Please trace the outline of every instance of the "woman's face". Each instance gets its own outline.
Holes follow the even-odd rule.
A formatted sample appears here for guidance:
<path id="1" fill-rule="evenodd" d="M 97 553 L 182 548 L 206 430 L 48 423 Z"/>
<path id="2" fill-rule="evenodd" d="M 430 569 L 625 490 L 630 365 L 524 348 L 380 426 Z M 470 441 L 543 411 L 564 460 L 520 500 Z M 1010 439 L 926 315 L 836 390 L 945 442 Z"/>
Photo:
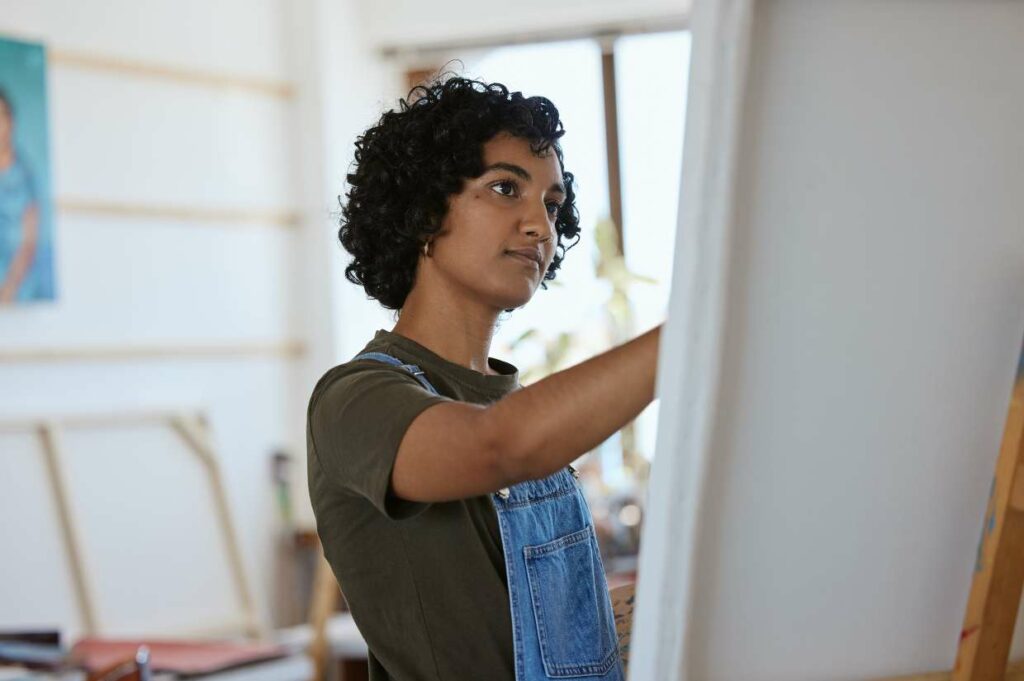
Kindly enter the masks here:
<path id="1" fill-rule="evenodd" d="M 540 156 L 534 155 L 527 140 L 501 133 L 483 145 L 484 172 L 480 177 L 466 180 L 460 193 L 450 197 L 446 216 L 432 246 L 432 264 L 448 280 L 485 304 L 499 311 L 520 307 L 531 299 L 552 260 L 557 242 L 555 223 L 559 207 L 565 198 L 561 168 L 553 149 Z M 511 254 L 516 250 L 536 254 L 541 262 L 535 262 L 528 257 Z"/>

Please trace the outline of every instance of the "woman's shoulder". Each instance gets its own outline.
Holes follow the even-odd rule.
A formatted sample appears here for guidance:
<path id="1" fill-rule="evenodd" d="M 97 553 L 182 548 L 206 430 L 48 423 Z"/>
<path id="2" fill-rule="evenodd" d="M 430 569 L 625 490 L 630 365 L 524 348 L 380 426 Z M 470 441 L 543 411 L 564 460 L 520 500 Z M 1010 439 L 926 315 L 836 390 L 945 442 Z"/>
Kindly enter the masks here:
<path id="1" fill-rule="evenodd" d="M 408 363 L 407 359 L 401 357 L 390 347 L 371 344 L 355 357 L 329 369 L 320 377 L 313 389 L 309 404 L 310 415 L 324 399 L 332 401 L 346 401 L 370 390 L 395 392 L 396 399 L 412 388 L 418 392 L 423 388 L 419 382 L 403 365 Z M 358 356 L 368 352 L 384 354 L 396 359 L 398 363 L 390 363 L 379 356 L 363 358 Z"/>
<path id="2" fill-rule="evenodd" d="M 313 393 L 314 397 L 339 384 L 349 385 L 372 379 L 376 375 L 400 375 L 409 373 L 400 366 L 373 358 L 354 358 L 328 369 L 319 379 L 314 386 Z M 378 353 L 383 352 L 377 349 Z"/>

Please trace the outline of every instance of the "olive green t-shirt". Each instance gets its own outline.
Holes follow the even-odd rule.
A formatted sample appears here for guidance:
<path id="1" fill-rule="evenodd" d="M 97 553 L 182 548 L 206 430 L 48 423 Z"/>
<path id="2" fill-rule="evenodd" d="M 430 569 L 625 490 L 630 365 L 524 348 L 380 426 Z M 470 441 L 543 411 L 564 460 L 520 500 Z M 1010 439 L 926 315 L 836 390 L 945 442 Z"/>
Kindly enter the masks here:
<path id="1" fill-rule="evenodd" d="M 426 408 L 450 399 L 486 405 L 521 387 L 516 366 L 491 357 L 488 365 L 501 375 L 487 375 L 448 361 L 411 339 L 380 329 L 362 352 L 381 351 L 420 367 L 441 396 L 433 395 L 406 370 L 373 360 L 350 361 L 328 370 L 315 387 L 309 403 L 307 426 L 309 489 L 323 548 L 368 647 L 371 681 L 449 681 L 457 679 L 514 680 L 513 644 L 504 557 L 496 513 L 488 496 L 478 496 L 450 502 L 420 503 L 396 498 L 390 491 L 390 478 L 399 445 L 410 423 Z"/>

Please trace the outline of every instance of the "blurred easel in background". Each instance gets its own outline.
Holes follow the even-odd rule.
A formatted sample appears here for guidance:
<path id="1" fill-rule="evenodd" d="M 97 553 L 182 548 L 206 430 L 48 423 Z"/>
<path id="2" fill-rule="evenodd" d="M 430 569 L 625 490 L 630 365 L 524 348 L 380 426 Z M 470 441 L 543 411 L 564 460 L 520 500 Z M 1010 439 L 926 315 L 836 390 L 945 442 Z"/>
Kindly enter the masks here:
<path id="1" fill-rule="evenodd" d="M 258 615 L 227 498 L 224 481 L 205 413 L 194 408 L 169 411 L 144 411 L 0 420 L 1 433 L 28 433 L 38 439 L 55 510 L 55 517 L 71 575 L 71 584 L 81 628 L 81 638 L 68 650 L 57 643 L 52 646 L 56 664 L 87 670 L 89 680 L 115 681 L 150 678 L 152 672 L 160 671 L 162 680 L 201 675 L 212 681 L 227 672 L 232 680 L 275 678 L 281 681 L 306 681 L 311 665 L 298 648 L 279 645 Z M 138 537 L 115 536 L 117 544 L 97 544 L 93 536 L 93 560 L 89 560 L 81 524 L 83 508 L 76 508 L 69 483 L 83 484 L 68 471 L 68 449 L 64 437 L 68 431 L 137 431 L 145 426 L 158 433 L 169 429 L 178 436 L 177 441 L 200 465 L 212 502 L 212 509 L 220 536 L 214 541 L 222 551 L 199 551 L 195 562 L 206 565 L 202 559 L 219 555 L 226 560 L 227 576 L 236 595 L 226 614 L 217 618 L 203 613 L 200 626 L 152 629 L 157 612 L 137 608 L 136 619 L 130 626 L 103 615 L 110 610 L 101 606 L 97 578 L 95 555 L 116 556 L 122 542 L 138 541 Z M 110 479 L 110 496 L 124 501 L 115 513 L 150 520 L 151 499 L 145 497 L 143 503 L 115 493 L 119 480 Z M 150 568 L 159 563 L 158 553 L 150 565 L 142 564 L 131 573 L 149 577 L 144 584 L 163 589 L 168 585 L 152 578 Z M 158 542 L 159 550 L 169 552 L 182 549 Z M 140 627 L 137 635 L 129 633 Z"/>
<path id="2" fill-rule="evenodd" d="M 339 612 L 339 606 L 344 606 L 342 593 L 331 568 L 321 553 L 317 567 L 309 610 L 309 625 L 311 636 L 308 651 L 313 663 L 315 681 L 324 681 L 331 679 L 338 681 L 363 681 L 368 680 L 367 647 L 349 612 L 345 611 Z"/>

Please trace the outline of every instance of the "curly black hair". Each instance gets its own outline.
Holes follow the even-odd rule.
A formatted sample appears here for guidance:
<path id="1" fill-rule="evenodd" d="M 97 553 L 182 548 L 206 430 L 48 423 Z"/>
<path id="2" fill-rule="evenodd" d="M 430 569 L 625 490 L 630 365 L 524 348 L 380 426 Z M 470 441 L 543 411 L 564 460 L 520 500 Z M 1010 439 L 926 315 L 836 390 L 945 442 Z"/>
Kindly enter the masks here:
<path id="1" fill-rule="evenodd" d="M 565 131 L 556 106 L 546 98 L 509 91 L 505 85 L 453 76 L 413 88 L 396 110 L 384 112 L 378 122 L 357 139 L 353 171 L 346 176 L 349 187 L 343 207 L 338 234 L 342 246 L 355 257 L 345 270 L 345 277 L 387 308 L 400 311 L 413 285 L 422 244 L 440 229 L 448 208 L 448 198 L 461 190 L 465 179 L 479 177 L 484 171 L 483 144 L 502 132 L 530 141 L 532 152 L 542 154 L 553 148 L 560 164 L 566 195 L 556 218 L 557 243 L 555 255 L 540 285 L 554 278 L 567 250 L 579 241 L 579 215 L 575 204 L 574 175 L 564 170 L 563 155 L 558 141 Z"/>

